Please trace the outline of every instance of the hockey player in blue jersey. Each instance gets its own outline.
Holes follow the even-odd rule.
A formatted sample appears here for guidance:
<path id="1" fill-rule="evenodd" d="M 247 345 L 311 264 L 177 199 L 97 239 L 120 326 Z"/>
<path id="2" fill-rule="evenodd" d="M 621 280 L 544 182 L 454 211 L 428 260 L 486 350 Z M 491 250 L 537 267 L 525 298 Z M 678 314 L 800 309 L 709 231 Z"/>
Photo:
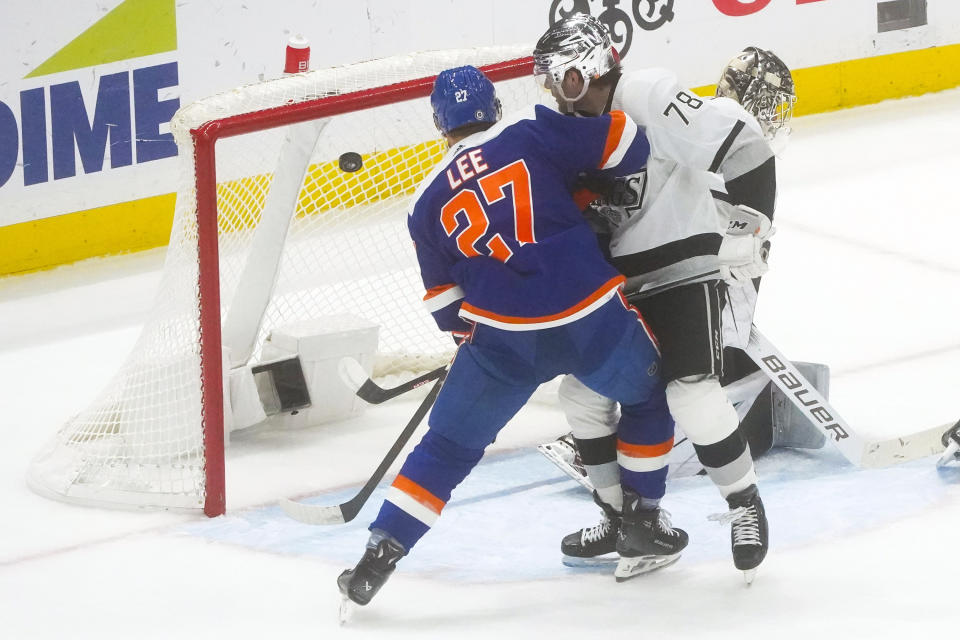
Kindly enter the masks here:
<path id="1" fill-rule="evenodd" d="M 416 248 L 428 306 L 440 328 L 459 336 L 461 343 L 429 419 L 429 430 L 405 461 L 373 523 L 367 549 L 355 568 L 342 573 L 337 582 L 345 598 L 366 605 L 409 551 L 438 518 L 451 493 L 481 459 L 484 450 L 542 382 L 573 372 L 587 387 L 621 402 L 622 414 L 617 431 L 620 451 L 630 463 L 621 469 L 624 511 L 618 550 L 622 558 L 614 574 L 621 579 L 673 562 L 687 543 L 687 533 L 672 527 L 658 505 L 665 488 L 665 453 L 671 448 L 674 428 L 658 372 L 658 349 L 638 313 L 627 305 L 620 290 L 625 279 L 604 259 L 596 238 L 570 194 L 582 174 L 627 175 L 643 169 L 650 151 L 646 138 L 633 122 L 619 111 L 587 119 L 568 118 L 538 104 L 502 120 L 493 84 L 474 67 L 461 67 L 438 74 L 431 99 L 436 125 L 451 148 L 415 193 L 408 226 Z"/>

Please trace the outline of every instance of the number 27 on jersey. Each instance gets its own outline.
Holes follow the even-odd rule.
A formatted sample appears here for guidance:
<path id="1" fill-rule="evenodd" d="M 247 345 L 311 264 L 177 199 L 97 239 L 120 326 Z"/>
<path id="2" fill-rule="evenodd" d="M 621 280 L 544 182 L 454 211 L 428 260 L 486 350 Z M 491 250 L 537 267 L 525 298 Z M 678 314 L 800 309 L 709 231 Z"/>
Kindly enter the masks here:
<path id="1" fill-rule="evenodd" d="M 529 171 L 524 161 L 520 159 L 478 179 L 479 194 L 473 188 L 461 188 L 441 209 L 441 224 L 448 237 L 453 237 L 460 252 L 467 258 L 488 255 L 505 263 L 514 254 L 499 232 L 495 234 L 478 248 L 478 244 L 487 235 L 490 225 L 487 207 L 507 198 L 506 187 L 510 186 L 512 195 L 513 225 L 515 240 L 521 245 L 535 242 L 531 184 Z M 451 187 L 455 188 L 470 178 L 485 172 L 489 169 L 482 157 L 482 149 L 475 149 L 458 157 L 455 163 L 459 176 L 454 178 L 453 167 L 447 169 L 446 174 Z"/>

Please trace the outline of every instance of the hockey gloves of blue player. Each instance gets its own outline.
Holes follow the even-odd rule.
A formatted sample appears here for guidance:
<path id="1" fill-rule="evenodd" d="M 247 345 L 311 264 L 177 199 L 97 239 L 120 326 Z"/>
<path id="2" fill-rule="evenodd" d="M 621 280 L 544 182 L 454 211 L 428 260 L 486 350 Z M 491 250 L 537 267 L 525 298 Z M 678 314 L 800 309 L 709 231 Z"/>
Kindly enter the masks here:
<path id="1" fill-rule="evenodd" d="M 721 275 L 728 284 L 742 286 L 765 274 L 768 269 L 767 260 L 768 246 L 766 242 L 775 231 L 769 218 L 752 208 L 741 204 L 729 209 L 730 217 L 729 224 L 718 252 Z"/>
<path id="2" fill-rule="evenodd" d="M 458 347 L 465 342 L 470 342 L 474 331 L 476 327 L 476 323 L 473 321 L 463 321 L 470 326 L 468 329 L 456 330 L 450 331 L 450 333 L 457 347 Z"/>

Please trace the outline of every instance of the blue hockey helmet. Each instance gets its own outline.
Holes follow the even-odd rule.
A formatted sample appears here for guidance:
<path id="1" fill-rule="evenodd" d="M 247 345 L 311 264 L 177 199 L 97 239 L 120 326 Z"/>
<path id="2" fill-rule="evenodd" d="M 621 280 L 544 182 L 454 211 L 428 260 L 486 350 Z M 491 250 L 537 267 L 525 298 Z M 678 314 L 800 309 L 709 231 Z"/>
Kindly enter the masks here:
<path id="1" fill-rule="evenodd" d="M 431 105 L 433 109 L 435 126 L 444 134 L 466 125 L 485 122 L 494 123 L 500 119 L 501 105 L 492 82 L 478 69 L 469 65 L 442 71 L 436 78 L 431 96 Z"/>

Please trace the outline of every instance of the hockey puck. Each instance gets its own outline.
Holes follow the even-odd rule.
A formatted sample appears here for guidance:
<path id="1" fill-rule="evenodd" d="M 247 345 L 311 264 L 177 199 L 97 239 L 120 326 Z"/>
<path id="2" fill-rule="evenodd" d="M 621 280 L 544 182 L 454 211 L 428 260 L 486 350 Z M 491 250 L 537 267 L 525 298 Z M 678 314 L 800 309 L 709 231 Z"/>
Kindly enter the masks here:
<path id="1" fill-rule="evenodd" d="M 361 168 L 363 163 L 361 155 L 355 152 L 344 152 L 339 158 L 339 168 L 345 172 L 353 172 L 357 171 Z"/>

